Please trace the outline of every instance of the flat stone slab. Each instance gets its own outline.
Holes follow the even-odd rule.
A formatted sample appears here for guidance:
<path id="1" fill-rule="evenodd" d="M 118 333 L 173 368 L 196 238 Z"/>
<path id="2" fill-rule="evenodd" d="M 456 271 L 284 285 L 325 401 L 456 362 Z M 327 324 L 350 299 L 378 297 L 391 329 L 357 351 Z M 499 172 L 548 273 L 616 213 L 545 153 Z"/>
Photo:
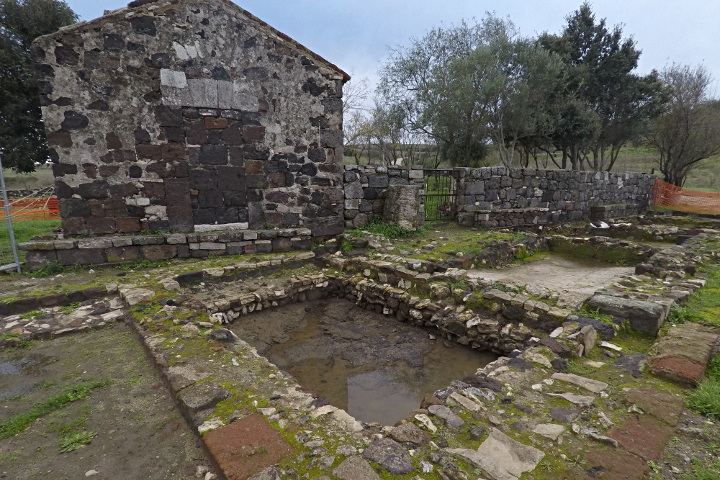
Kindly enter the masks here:
<path id="1" fill-rule="evenodd" d="M 449 408 L 444 405 L 432 405 L 428 407 L 428 411 L 432 414 L 446 421 L 451 427 L 456 428 L 463 426 L 465 422 Z"/>
<path id="2" fill-rule="evenodd" d="M 604 480 L 641 480 L 647 478 L 646 476 L 650 469 L 647 462 L 637 456 L 623 450 L 604 446 L 593 449 L 584 455 L 583 459 L 587 462 L 584 467 L 589 471 L 599 472 L 595 478 L 601 478 Z"/>
<path id="3" fill-rule="evenodd" d="M 556 440 L 567 430 L 564 426 L 556 424 L 539 424 L 532 430 L 534 434 L 535 433 L 550 439 L 552 440 Z"/>
<path id="4" fill-rule="evenodd" d="M 608 432 L 608 436 L 618 441 L 623 448 L 647 461 L 657 462 L 660 458 L 666 444 L 670 438 L 674 429 L 668 425 L 648 416 L 641 416 L 641 417 L 628 419 L 623 425 L 614 428 Z"/>
<path id="5" fill-rule="evenodd" d="M 646 414 L 664 422 L 673 427 L 677 425 L 684 407 L 683 398 L 679 395 L 655 389 L 647 388 L 633 388 L 624 393 L 627 403 L 636 405 L 639 408 Z"/>
<path id="6" fill-rule="evenodd" d="M 214 458 L 228 480 L 243 480 L 284 459 L 293 454 L 293 449 L 282 437 L 277 431 L 268 425 L 260 414 L 254 414 L 235 421 L 224 427 L 205 434 L 203 440 L 209 452 Z"/>
<path id="7" fill-rule="evenodd" d="M 573 404 L 583 406 L 591 406 L 595 399 L 593 396 L 579 395 L 571 393 L 564 393 L 560 394 L 548 393 L 549 396 L 552 396 L 562 398 Z"/>
<path id="8" fill-rule="evenodd" d="M 490 434 L 477 450 L 463 449 L 446 449 L 450 453 L 460 455 L 476 464 L 481 468 L 494 480 L 516 480 L 525 472 L 532 471 L 542 459 L 545 453 L 535 448 L 516 441 L 492 427 Z"/>
<path id="9" fill-rule="evenodd" d="M 717 329 L 691 323 L 686 323 L 671 327 L 665 336 L 657 341 L 650 349 L 648 364 L 650 371 L 655 375 L 682 385 L 695 386 L 702 377 L 715 345 L 718 341 L 719 333 Z"/>
<path id="10" fill-rule="evenodd" d="M 577 375 L 573 374 L 559 373 L 554 373 L 551 378 L 557 380 L 573 384 L 592 392 L 598 394 L 603 391 L 608 387 L 607 383 L 602 382 Z"/>

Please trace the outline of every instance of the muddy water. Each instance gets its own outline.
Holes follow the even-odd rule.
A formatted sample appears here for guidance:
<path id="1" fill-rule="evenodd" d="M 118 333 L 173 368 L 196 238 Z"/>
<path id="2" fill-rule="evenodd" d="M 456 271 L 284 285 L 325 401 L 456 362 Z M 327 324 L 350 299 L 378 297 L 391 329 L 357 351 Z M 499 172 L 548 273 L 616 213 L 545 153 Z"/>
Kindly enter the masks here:
<path id="1" fill-rule="evenodd" d="M 571 308 L 577 308 L 596 291 L 617 281 L 626 275 L 634 273 L 634 267 L 619 266 L 590 259 L 580 259 L 553 254 L 549 254 L 533 261 L 510 265 L 499 269 L 470 270 L 467 275 L 472 278 L 483 278 L 487 280 L 496 280 L 504 283 L 530 287 L 532 291 L 556 293 L 559 297 L 559 306 Z"/>
<path id="2" fill-rule="evenodd" d="M 494 355 L 447 343 L 441 339 L 432 340 L 427 332 L 376 313 L 361 309 L 346 300 L 332 299 L 293 305 L 279 310 L 263 311 L 241 319 L 232 327 L 236 334 L 257 348 L 259 352 L 283 370 L 293 376 L 303 386 L 310 389 L 333 405 L 342 408 L 359 420 L 392 425 L 419 407 L 423 395 L 448 385 L 451 381 L 468 375 L 495 359 Z"/>

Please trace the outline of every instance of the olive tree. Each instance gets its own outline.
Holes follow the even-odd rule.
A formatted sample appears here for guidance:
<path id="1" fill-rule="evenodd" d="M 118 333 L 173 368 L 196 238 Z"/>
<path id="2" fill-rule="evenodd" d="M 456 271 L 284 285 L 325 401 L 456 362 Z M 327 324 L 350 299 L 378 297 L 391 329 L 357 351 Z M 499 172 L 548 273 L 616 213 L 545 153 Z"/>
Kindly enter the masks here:
<path id="1" fill-rule="evenodd" d="M 674 64 L 663 70 L 660 77 L 669 90 L 670 98 L 666 111 L 654 121 L 652 128 L 646 139 L 648 145 L 659 153 L 657 163 L 665 181 L 682 187 L 691 170 L 701 161 L 720 153 L 720 102 L 710 96 L 709 88 L 713 80 L 704 66 L 693 67 Z"/>

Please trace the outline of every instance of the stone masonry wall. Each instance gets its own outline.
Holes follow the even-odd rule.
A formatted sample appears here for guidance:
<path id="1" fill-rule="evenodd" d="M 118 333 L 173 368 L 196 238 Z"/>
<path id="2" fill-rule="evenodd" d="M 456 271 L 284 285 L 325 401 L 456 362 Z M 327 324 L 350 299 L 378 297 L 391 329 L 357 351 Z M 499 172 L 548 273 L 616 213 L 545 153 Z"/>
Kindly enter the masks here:
<path id="1" fill-rule="evenodd" d="M 309 228 L 315 236 L 339 234 L 344 227 L 342 188 L 342 86 L 349 76 L 227 0 L 159 1 L 116 11 L 91 22 L 74 25 L 37 40 L 34 47 L 48 141 L 53 151 L 53 169 L 65 235 L 107 235 L 145 231 L 192 232 L 197 224 L 236 224 L 240 228 Z"/>
<path id="2" fill-rule="evenodd" d="M 392 166 L 388 167 L 365 165 L 346 165 L 344 175 L 344 215 L 346 228 L 361 227 L 376 218 L 382 219 L 388 185 L 423 185 L 423 171 L 421 166 Z"/>
<path id="3" fill-rule="evenodd" d="M 602 205 L 618 205 L 617 211 L 625 215 L 640 213 L 650 205 L 655 177 L 651 175 L 632 173 L 585 172 L 558 170 L 509 169 L 502 166 L 476 169 L 463 169 L 458 186 L 458 223 L 465 225 L 480 225 L 488 227 L 554 223 L 590 218 L 594 207 Z"/>

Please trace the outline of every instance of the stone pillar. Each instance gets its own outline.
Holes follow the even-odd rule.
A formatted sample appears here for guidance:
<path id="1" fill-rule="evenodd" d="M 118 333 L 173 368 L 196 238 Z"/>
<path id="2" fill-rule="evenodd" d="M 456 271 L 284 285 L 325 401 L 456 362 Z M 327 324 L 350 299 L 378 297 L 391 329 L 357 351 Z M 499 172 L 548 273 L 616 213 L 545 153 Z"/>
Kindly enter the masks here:
<path id="1" fill-rule="evenodd" d="M 421 202 L 420 189 L 420 185 L 389 185 L 385 201 L 383 220 L 387 223 L 395 223 L 407 230 L 415 230 L 424 222 L 424 216 Z"/>

